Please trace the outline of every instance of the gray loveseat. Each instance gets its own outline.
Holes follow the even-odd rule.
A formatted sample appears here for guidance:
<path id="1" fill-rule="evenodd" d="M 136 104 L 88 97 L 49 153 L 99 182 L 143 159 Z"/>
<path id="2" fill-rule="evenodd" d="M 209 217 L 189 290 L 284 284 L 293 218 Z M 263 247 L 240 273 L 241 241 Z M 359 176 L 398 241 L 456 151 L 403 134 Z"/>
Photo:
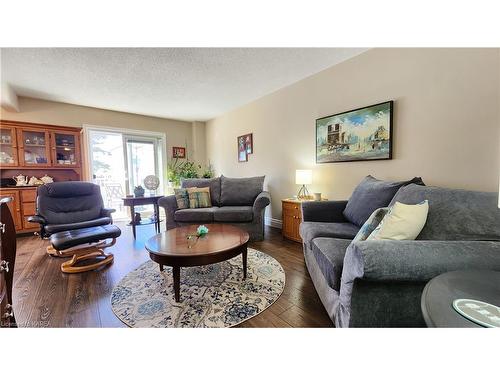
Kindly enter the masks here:
<path id="1" fill-rule="evenodd" d="M 301 234 L 304 240 L 304 253 L 306 264 L 318 294 L 330 317 L 337 327 L 416 327 L 425 326 L 420 307 L 421 293 L 426 283 L 432 278 L 444 272 L 463 269 L 486 269 L 500 271 L 500 210 L 497 206 L 497 194 L 435 187 L 429 187 L 410 184 L 399 189 L 389 206 L 397 201 L 407 204 L 416 204 L 426 199 L 429 201 L 429 215 L 425 226 L 415 241 L 399 241 L 377 240 L 351 241 L 355 234 L 344 216 L 344 209 L 347 202 L 309 202 L 302 205 L 304 222 L 301 226 Z"/>
<path id="2" fill-rule="evenodd" d="M 167 196 L 159 200 L 159 205 L 165 209 L 167 230 L 183 225 L 217 223 L 228 223 L 240 227 L 249 233 L 251 241 L 263 240 L 264 231 L 264 217 L 265 209 L 270 203 L 270 194 L 263 190 L 264 176 L 245 178 L 230 178 L 223 176 L 217 178 L 207 179 L 186 179 L 181 182 L 181 188 L 198 187 L 209 187 L 212 207 L 190 209 L 178 209 L 175 195 Z"/>

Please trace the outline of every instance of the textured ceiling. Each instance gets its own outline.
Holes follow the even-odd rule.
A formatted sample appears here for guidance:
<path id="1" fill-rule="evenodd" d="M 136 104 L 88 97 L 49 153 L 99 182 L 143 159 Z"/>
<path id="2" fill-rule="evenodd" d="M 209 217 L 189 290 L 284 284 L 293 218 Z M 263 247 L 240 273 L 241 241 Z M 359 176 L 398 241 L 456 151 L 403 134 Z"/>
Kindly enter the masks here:
<path id="1" fill-rule="evenodd" d="M 9 83 L 18 95 L 132 113 L 191 121 L 196 120 L 205 121 L 300 80 L 365 51 L 365 49 L 335 48 L 139 48 L 29 48 L 25 49 L 3 48 L 1 55 L 1 72 L 2 81 Z"/>

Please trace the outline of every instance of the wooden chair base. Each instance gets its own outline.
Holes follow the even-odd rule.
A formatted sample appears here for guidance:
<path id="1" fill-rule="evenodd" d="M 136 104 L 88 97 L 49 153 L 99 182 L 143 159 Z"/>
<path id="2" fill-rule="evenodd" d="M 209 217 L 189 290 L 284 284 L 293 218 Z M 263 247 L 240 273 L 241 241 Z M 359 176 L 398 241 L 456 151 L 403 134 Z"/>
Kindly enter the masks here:
<path id="1" fill-rule="evenodd" d="M 113 254 L 104 252 L 103 249 L 111 246 L 115 244 L 116 240 L 115 238 L 111 242 L 107 243 L 104 241 L 91 245 L 80 246 L 65 250 L 56 250 L 51 245 L 47 247 L 47 253 L 52 256 L 57 257 L 72 257 L 72 259 L 65 262 L 61 265 L 61 271 L 64 273 L 77 273 L 91 271 L 113 262 L 114 258 Z M 85 265 L 77 265 L 78 262 L 91 259 L 97 260 L 96 262 Z"/>
<path id="2" fill-rule="evenodd" d="M 63 263 L 61 266 L 61 271 L 64 273 L 75 273 L 84 272 L 96 269 L 113 262 L 114 257 L 113 254 L 107 254 L 102 251 L 103 250 L 99 250 L 88 254 L 77 256 L 78 255 L 73 255 L 72 259 Z M 75 265 L 80 261 L 88 259 L 98 259 L 100 258 L 104 258 L 96 262 L 88 265 L 77 266 L 79 265 Z"/>

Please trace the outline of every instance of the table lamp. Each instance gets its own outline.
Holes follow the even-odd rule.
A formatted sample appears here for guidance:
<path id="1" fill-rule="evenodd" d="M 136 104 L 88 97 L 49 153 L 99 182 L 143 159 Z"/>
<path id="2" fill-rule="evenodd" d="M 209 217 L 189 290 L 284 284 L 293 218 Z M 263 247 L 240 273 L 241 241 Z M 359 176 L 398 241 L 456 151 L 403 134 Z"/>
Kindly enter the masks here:
<path id="1" fill-rule="evenodd" d="M 307 185 L 312 183 L 312 170 L 296 170 L 296 184 L 298 185 L 302 185 L 297 194 L 298 199 L 304 199 L 309 198 L 310 195 L 307 189 L 306 185 Z"/>

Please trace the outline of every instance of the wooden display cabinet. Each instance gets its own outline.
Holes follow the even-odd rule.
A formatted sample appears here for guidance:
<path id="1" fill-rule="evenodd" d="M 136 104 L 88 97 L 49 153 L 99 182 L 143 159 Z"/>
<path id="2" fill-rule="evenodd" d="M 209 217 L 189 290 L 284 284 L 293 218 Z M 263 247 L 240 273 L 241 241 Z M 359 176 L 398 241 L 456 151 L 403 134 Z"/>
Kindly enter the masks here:
<path id="1" fill-rule="evenodd" d="M 20 174 L 29 178 L 33 176 L 39 178 L 47 174 L 56 181 L 81 180 L 82 161 L 81 152 L 81 128 L 66 127 L 42 124 L 27 123 L 14 121 L 0 120 L 0 177 L 7 182 L 14 177 Z M 36 213 L 36 186 L 25 187 L 7 186 L 0 188 L 0 196 L 14 198 L 8 205 L 13 216 L 16 232 L 32 232 L 40 227 L 36 224 L 28 223 L 27 218 Z M 15 184 L 13 179 L 11 184 Z"/>
<path id="2" fill-rule="evenodd" d="M 0 166 L 10 166 L 15 167 L 19 166 L 18 158 L 17 137 L 16 132 L 16 128 L 9 126 L 3 126 L 3 123 L 0 129 Z"/>
<path id="3" fill-rule="evenodd" d="M 75 167 L 80 168 L 80 136 L 75 132 L 59 130 L 61 131 L 51 131 L 52 157 L 52 166 L 60 168 Z"/>
<path id="4" fill-rule="evenodd" d="M 79 176 L 82 168 L 80 128 L 73 128 L 49 125 L 0 120 L 0 127 L 1 131 L 0 138 L 0 169 L 71 169 L 76 171 Z"/>
<path id="5" fill-rule="evenodd" d="M 50 152 L 50 136 L 48 131 L 42 129 L 32 128 L 20 128 L 17 130 L 18 136 L 17 136 L 19 155 L 19 166 L 24 167 L 47 167 L 51 165 Z"/>

